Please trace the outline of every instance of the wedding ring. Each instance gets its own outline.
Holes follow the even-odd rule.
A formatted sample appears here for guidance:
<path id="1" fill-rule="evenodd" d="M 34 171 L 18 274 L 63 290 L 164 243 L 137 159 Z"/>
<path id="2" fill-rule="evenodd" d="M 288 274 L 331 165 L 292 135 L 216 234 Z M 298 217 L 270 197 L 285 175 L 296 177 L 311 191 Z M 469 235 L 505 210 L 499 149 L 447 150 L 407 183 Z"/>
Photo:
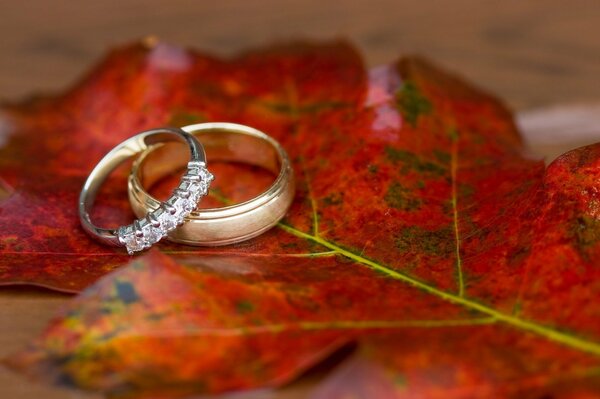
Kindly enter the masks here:
<path id="1" fill-rule="evenodd" d="M 130 255 L 138 251 L 148 248 L 160 240 L 184 221 L 186 216 L 196 207 L 199 200 L 208 193 L 208 188 L 213 177 L 206 168 L 206 158 L 203 146 L 196 138 L 181 129 L 171 128 L 161 128 L 143 132 L 132 137 L 121 143 L 102 158 L 90 174 L 81 191 L 79 199 L 79 215 L 81 224 L 84 230 L 93 237 L 106 244 L 118 246 L 125 246 Z M 132 224 L 114 229 L 100 228 L 95 226 L 91 221 L 90 214 L 98 191 L 106 179 L 115 168 L 128 159 L 161 143 L 179 141 L 187 144 L 192 158 L 183 157 L 185 162 L 189 159 L 186 171 L 174 192 L 165 202 L 156 204 L 152 211 L 138 214 L 139 219 Z"/>
<path id="2" fill-rule="evenodd" d="M 263 132 L 247 126 L 231 123 L 201 123 L 181 128 L 201 139 L 211 162 L 217 161 L 239 162 L 265 168 L 277 176 L 271 186 L 255 198 L 233 205 L 217 208 L 197 209 L 184 219 L 185 223 L 168 234 L 167 240 L 190 245 L 213 246 L 229 244 L 248 240 L 268 230 L 280 221 L 286 213 L 294 197 L 294 182 L 293 173 L 288 155 L 278 142 Z M 181 156 L 177 156 L 177 150 L 181 151 L 181 146 L 165 145 L 160 147 L 152 147 L 143 152 L 134 163 L 129 178 L 128 188 L 130 203 L 135 214 L 139 216 L 158 208 L 161 203 L 147 192 L 145 187 L 151 187 L 157 182 L 182 166 Z"/>

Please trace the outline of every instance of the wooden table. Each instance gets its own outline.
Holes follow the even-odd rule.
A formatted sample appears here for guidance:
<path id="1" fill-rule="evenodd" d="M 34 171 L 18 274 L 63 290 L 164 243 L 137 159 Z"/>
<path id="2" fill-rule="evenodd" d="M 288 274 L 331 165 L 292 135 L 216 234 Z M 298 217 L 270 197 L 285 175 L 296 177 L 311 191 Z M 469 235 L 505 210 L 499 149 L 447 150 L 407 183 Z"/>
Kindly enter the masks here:
<path id="1" fill-rule="evenodd" d="M 596 0 L 546 0 L 542 2 L 466 0 L 442 1 L 324 1 L 320 0 L 284 1 L 271 0 L 200 2 L 178 0 L 162 1 L 109 0 L 94 2 L 33 0 L 17 2 L 3 0 L 0 4 L 0 95 L 3 100 L 16 100 L 35 92 L 60 90 L 71 83 L 99 58 L 108 47 L 152 34 L 164 40 L 227 55 L 243 49 L 293 38 L 326 39 L 346 36 L 361 48 L 368 64 L 374 65 L 391 61 L 400 54 L 421 53 L 496 93 L 517 111 L 556 104 L 600 101 L 600 3 Z M 68 296 L 20 287 L 0 290 L 0 357 L 15 350 L 34 337 Z M 545 116 L 528 113 L 522 121 L 528 129 L 527 136 L 534 150 L 551 157 L 564 150 L 591 141 L 600 141 L 600 130 L 581 133 L 575 119 L 562 126 L 544 126 Z M 10 399 L 99 398 L 95 395 L 50 387 L 30 382 L 5 370 L 0 370 L 0 397 Z M 277 398 L 302 398 L 308 384 L 297 384 L 279 394 Z M 548 139 L 547 128 L 557 128 L 557 138 Z M 592 117 L 600 112 L 599 108 L 588 113 Z"/>

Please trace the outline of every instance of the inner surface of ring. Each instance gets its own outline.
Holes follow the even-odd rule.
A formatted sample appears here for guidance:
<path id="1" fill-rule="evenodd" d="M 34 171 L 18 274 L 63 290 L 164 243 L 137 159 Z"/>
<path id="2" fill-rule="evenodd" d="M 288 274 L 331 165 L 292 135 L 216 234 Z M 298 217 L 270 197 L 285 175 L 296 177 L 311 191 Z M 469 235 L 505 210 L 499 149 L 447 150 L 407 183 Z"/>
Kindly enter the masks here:
<path id="1" fill-rule="evenodd" d="M 207 154 L 207 162 L 221 161 L 242 163 L 267 169 L 275 175 L 279 175 L 282 161 L 274 143 L 260 137 L 222 130 L 209 130 L 193 133 L 202 143 Z M 146 190 L 162 179 L 183 168 L 187 165 L 186 151 L 189 151 L 186 146 L 176 142 L 171 142 L 158 145 L 148 152 L 140 160 L 137 176 L 142 186 Z"/>

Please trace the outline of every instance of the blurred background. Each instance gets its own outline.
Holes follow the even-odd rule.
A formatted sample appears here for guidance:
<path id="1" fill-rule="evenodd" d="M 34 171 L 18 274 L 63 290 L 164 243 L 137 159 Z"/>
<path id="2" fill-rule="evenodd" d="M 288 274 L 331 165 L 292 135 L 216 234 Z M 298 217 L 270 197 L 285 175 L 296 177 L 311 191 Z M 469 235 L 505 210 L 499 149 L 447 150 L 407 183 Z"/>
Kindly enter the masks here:
<path id="1" fill-rule="evenodd" d="M 599 0 L 490 1 L 486 0 L 418 1 L 387 0 L 353 1 L 220 0 L 216 1 L 152 0 L 111 0 L 89 1 L 49 0 L 10 1 L 0 0 L 0 99 L 17 99 L 34 92 L 60 89 L 80 76 L 110 47 L 153 34 L 166 41 L 229 56 L 241 50 L 296 38 L 316 39 L 347 38 L 359 46 L 368 65 L 390 62 L 401 54 L 421 53 L 503 97 L 515 110 L 557 103 L 600 100 L 600 4 Z"/>

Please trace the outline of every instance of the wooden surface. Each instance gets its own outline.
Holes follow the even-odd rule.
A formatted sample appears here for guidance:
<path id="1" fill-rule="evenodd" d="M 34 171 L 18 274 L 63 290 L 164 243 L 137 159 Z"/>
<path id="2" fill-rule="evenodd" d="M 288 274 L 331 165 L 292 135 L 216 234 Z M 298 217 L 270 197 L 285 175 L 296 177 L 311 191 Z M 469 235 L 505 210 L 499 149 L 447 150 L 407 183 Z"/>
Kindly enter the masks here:
<path id="1" fill-rule="evenodd" d="M 359 45 L 370 65 L 385 63 L 404 53 L 422 53 L 498 94 L 520 113 L 520 120 L 533 152 L 553 157 L 565 150 L 600 139 L 600 105 L 564 107 L 552 110 L 529 110 L 556 104 L 574 104 L 600 101 L 600 3 L 596 0 L 495 1 L 477 0 L 427 1 L 324 1 L 320 0 L 288 1 L 264 0 L 218 2 L 169 0 L 130 1 L 116 0 L 89 2 L 56 0 L 52 1 L 33 0 L 17 2 L 0 0 L 0 99 L 15 100 L 36 92 L 58 90 L 73 82 L 110 46 L 153 34 L 164 40 L 228 55 L 240 50 L 290 38 L 325 39 L 347 37 Z M 34 337 L 68 296 L 21 287 L 0 290 L 0 357 L 16 350 Z M 95 395 L 39 385 L 0 369 L 0 397 L 8 399 L 100 398 Z M 273 396 L 280 399 L 303 398 L 310 389 L 310 384 L 299 383 Z"/>
<path id="2" fill-rule="evenodd" d="M 226 54 L 280 40 L 295 38 L 325 39 L 335 37 L 347 37 L 359 45 L 370 64 L 386 63 L 402 53 L 418 52 L 429 56 L 499 94 L 515 107 L 528 107 L 568 101 L 594 100 L 600 97 L 600 2 L 593 0 L 496 1 L 482 0 L 425 1 L 379 0 L 360 1 L 286 0 L 253 0 L 249 1 L 117 0 L 92 1 L 37 0 L 18 1 L 0 0 L 0 98 L 17 98 L 35 91 L 60 89 L 77 77 L 102 54 L 107 47 L 151 34 L 172 42 Z"/>

